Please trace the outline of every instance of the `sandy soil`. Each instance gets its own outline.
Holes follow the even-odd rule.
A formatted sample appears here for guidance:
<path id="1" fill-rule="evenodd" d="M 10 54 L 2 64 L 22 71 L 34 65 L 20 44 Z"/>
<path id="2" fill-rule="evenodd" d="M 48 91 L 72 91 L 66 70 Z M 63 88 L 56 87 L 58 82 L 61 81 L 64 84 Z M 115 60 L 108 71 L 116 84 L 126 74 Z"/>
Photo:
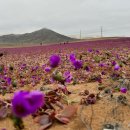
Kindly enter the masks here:
<path id="1" fill-rule="evenodd" d="M 121 130 L 130 130 L 130 126 L 129 128 L 130 122 L 130 107 L 121 105 L 119 104 L 115 105 L 115 102 L 113 101 L 108 97 L 107 96 L 98 101 L 97 102 L 96 104 L 87 106 L 83 105 L 84 106 L 80 105 L 79 104 L 81 97 L 80 95 L 79 97 L 79 92 L 81 92 L 83 90 L 88 89 L 91 93 L 95 93 L 98 91 L 97 88 L 97 83 L 88 83 L 86 84 L 77 85 L 73 86 L 71 84 L 68 88 L 72 93 L 69 98 L 74 100 L 78 102 L 74 105 L 77 105 L 78 106 L 78 110 L 76 115 L 72 118 L 69 124 L 65 125 L 61 124 L 57 122 L 54 122 L 53 126 L 48 129 L 49 130 L 87 130 L 86 126 L 85 125 L 81 120 L 81 114 L 80 116 L 81 110 L 82 107 L 83 109 L 82 113 L 82 117 L 85 118 L 88 123 L 89 123 L 91 118 L 92 118 L 91 124 L 92 128 L 92 130 L 102 130 L 102 127 L 104 123 L 114 123 L 118 122 L 122 127 Z M 40 126 L 38 124 L 34 123 L 34 121 L 30 115 L 29 117 L 25 118 L 24 117 L 25 130 L 39 130 Z M 14 130 L 14 128 L 10 119 L 5 119 L 0 121 L 0 130 L 3 128 L 5 128 L 8 130 Z M 7 95 L 4 97 L 1 96 L 0 98 L 9 98 L 13 95 Z M 116 114 L 114 115 L 112 110 L 114 108 L 117 107 L 116 112 Z M 130 102 L 130 97 L 128 94 L 128 98 Z M 92 114 L 92 108 L 93 110 L 93 117 Z M 40 87 L 40 86 L 41 85 L 37 86 Z M 24 89 L 26 89 L 25 87 Z"/>

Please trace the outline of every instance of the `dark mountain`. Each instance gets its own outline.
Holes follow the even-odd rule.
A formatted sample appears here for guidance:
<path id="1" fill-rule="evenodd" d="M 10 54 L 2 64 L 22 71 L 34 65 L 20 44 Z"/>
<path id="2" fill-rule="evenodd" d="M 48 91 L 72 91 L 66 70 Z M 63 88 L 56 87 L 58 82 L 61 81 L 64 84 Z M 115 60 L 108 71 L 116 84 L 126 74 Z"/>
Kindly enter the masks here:
<path id="1" fill-rule="evenodd" d="M 65 36 L 51 30 L 44 28 L 42 29 L 37 31 L 31 32 L 33 33 L 17 34 L 13 34 L 0 36 L 0 44 L 26 44 L 31 43 L 29 44 L 45 43 L 43 44 L 50 43 L 56 43 L 70 41 L 76 40 L 75 39 Z"/>

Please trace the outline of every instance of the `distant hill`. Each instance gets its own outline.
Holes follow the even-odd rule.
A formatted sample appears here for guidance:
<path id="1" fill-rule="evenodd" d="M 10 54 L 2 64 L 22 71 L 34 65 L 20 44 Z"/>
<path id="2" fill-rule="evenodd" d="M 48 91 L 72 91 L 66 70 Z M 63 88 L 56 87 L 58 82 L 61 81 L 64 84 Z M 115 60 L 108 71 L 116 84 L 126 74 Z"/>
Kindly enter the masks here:
<path id="1" fill-rule="evenodd" d="M 0 44 L 9 44 L 7 45 L 16 44 L 28 44 L 28 43 L 32 44 L 36 44 L 43 43 L 43 44 L 50 43 L 55 43 L 70 41 L 74 41 L 75 39 L 62 35 L 49 29 L 44 28 L 30 33 L 20 34 L 13 34 L 0 36 Z"/>

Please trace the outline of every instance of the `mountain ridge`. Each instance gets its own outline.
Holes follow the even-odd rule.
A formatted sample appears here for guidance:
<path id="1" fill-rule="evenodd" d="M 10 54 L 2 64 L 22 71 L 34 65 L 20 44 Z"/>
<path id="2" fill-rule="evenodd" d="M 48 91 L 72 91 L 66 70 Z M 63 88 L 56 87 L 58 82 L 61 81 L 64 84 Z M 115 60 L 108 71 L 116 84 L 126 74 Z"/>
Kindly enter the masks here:
<path id="1" fill-rule="evenodd" d="M 34 31 L 30 33 L 18 34 L 12 34 L 4 35 L 0 36 L 0 44 L 30 44 L 28 43 L 32 44 L 36 44 L 43 43 L 43 44 L 50 43 L 65 42 L 68 41 L 72 41 L 76 40 L 76 39 L 68 37 L 64 35 L 58 33 L 52 30 L 46 28 L 42 28 L 42 29 Z"/>

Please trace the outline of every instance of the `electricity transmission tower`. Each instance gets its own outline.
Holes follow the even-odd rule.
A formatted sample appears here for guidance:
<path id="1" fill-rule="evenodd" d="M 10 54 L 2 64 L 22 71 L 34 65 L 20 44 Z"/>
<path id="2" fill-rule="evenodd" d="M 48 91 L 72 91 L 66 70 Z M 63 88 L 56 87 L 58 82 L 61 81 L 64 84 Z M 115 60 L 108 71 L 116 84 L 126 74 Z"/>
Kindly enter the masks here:
<path id="1" fill-rule="evenodd" d="M 80 40 L 82 37 L 82 33 L 80 29 Z"/>
<path id="2" fill-rule="evenodd" d="M 101 26 L 100 30 L 101 28 L 101 37 L 103 37 L 103 27 Z"/>

